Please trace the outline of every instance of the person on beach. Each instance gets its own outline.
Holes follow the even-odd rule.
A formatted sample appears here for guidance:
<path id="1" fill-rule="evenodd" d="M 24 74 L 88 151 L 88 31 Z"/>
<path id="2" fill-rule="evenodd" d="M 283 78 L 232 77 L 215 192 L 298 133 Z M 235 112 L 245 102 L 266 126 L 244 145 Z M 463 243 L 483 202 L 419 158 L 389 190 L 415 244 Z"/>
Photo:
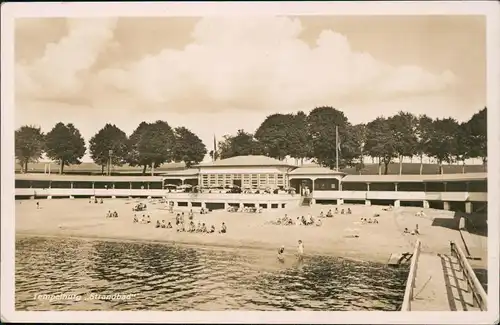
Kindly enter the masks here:
<path id="1" fill-rule="evenodd" d="M 191 232 L 195 232 L 196 230 L 195 224 L 194 221 L 191 221 L 189 225 L 189 227 L 188 231 Z"/>
<path id="2" fill-rule="evenodd" d="M 149 215 L 148 214 L 146 222 L 149 224 L 150 222 L 151 224 L 151 219 Z"/>
<path id="3" fill-rule="evenodd" d="M 214 233 L 215 231 L 215 227 L 216 226 L 212 225 L 210 231 L 210 233 Z"/>
<path id="4" fill-rule="evenodd" d="M 136 215 L 134 215 L 133 222 L 134 223 L 138 223 L 139 221 Z"/>
<path id="5" fill-rule="evenodd" d="M 408 229 L 408 227 L 407 229 L 405 226 L 404 233 L 410 233 Z"/>
<path id="6" fill-rule="evenodd" d="M 342 208 L 340 214 L 345 214 L 344 208 L 343 210 Z"/>
<path id="7" fill-rule="evenodd" d="M 111 218 L 112 216 L 111 212 L 109 209 L 106 215 L 106 218 Z"/>
<path id="8" fill-rule="evenodd" d="M 155 228 L 160 228 L 161 226 L 160 222 L 158 219 L 155 226 Z"/>
<path id="9" fill-rule="evenodd" d="M 100 204 L 103 204 L 103 199 L 101 197 Z"/>
<path id="10" fill-rule="evenodd" d="M 201 231 L 202 233 L 206 233 L 207 232 L 207 228 L 204 222 L 202 225 Z"/>
<path id="11" fill-rule="evenodd" d="M 278 261 L 283 263 L 284 261 L 284 246 L 282 246 L 278 249 L 278 253 L 277 257 Z"/>
<path id="12" fill-rule="evenodd" d="M 379 223 L 377 219 L 373 219 L 373 223 L 376 224 L 378 224 Z"/>
<path id="13" fill-rule="evenodd" d="M 326 217 L 333 217 L 333 215 L 331 209 L 329 209 L 326 215 Z"/>
<path id="14" fill-rule="evenodd" d="M 114 210 L 113 216 L 114 218 L 118 218 L 118 213 L 115 211 Z"/>
<path id="15" fill-rule="evenodd" d="M 316 222 L 316 226 L 320 227 L 321 225 L 322 227 L 322 223 L 321 219 L 318 219 Z"/>
<path id="16" fill-rule="evenodd" d="M 98 199 L 96 198 L 95 197 L 94 203 L 97 204 L 98 203 Z"/>
<path id="17" fill-rule="evenodd" d="M 313 225 L 315 222 L 315 221 L 312 215 L 310 215 L 309 220 L 309 225 Z"/>
<path id="18" fill-rule="evenodd" d="M 201 226 L 201 222 L 198 222 L 197 229 L 196 227 L 196 232 L 201 232 L 202 227 Z"/>
<path id="19" fill-rule="evenodd" d="M 162 220 L 161 224 L 161 228 L 166 228 L 165 220 Z"/>
<path id="20" fill-rule="evenodd" d="M 416 213 L 415 216 L 420 217 L 425 217 L 426 216 L 423 210 L 421 210 L 421 211 Z"/>
<path id="21" fill-rule="evenodd" d="M 417 223 L 413 232 L 413 234 L 418 234 L 416 235 L 420 234 L 419 229 L 419 227 Z"/>
<path id="22" fill-rule="evenodd" d="M 338 208 L 336 206 L 335 210 L 335 214 L 338 214 L 339 212 Z"/>
<path id="23" fill-rule="evenodd" d="M 41 208 L 40 207 L 40 205 L 38 201 L 36 203 L 37 209 Z"/>
<path id="24" fill-rule="evenodd" d="M 321 211 L 319 217 L 320 218 L 324 218 L 324 214 L 323 211 Z"/>
<path id="25" fill-rule="evenodd" d="M 303 258 L 304 250 L 304 246 L 302 240 L 298 240 L 297 256 L 299 261 L 301 261 Z"/>
<path id="26" fill-rule="evenodd" d="M 169 229 L 173 228 L 171 222 L 168 222 L 167 226 L 165 227 Z"/>
<path id="27" fill-rule="evenodd" d="M 227 232 L 227 228 L 224 222 L 223 221 L 220 232 L 218 232 L 223 234 Z"/>
<path id="28" fill-rule="evenodd" d="M 194 214 L 192 208 L 189 213 L 189 220 L 192 220 L 194 218 Z"/>
<path id="29" fill-rule="evenodd" d="M 303 225 L 307 225 L 307 222 L 305 216 L 302 216 L 301 219 L 301 221 Z"/>
<path id="30" fill-rule="evenodd" d="M 352 212 L 350 208 L 347 209 L 347 214 L 352 214 Z"/>

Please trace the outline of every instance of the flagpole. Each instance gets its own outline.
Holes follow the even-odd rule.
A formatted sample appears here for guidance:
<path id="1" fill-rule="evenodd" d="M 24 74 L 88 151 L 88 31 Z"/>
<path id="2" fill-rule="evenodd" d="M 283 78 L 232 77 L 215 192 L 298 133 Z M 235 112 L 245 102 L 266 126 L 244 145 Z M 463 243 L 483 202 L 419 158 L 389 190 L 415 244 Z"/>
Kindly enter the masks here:
<path id="1" fill-rule="evenodd" d="M 216 159 L 216 149 L 217 151 L 216 142 L 216 138 L 214 133 L 213 144 L 213 151 L 212 160 L 215 161 Z"/>
<path id="2" fill-rule="evenodd" d="M 339 169 L 338 154 L 339 156 L 339 141 L 338 136 L 339 138 L 338 131 L 338 126 L 336 126 L 336 171 L 340 170 Z"/>

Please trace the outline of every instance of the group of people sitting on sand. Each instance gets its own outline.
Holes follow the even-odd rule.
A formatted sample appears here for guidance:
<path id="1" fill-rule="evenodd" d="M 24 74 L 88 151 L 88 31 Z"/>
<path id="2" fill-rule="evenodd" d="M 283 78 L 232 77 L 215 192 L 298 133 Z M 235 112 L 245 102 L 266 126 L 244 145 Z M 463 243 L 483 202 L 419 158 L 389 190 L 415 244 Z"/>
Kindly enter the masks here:
<path id="1" fill-rule="evenodd" d="M 106 215 L 106 218 L 118 218 L 118 213 L 115 211 L 111 212 L 109 209 Z"/>
<path id="2" fill-rule="evenodd" d="M 370 218 L 366 219 L 368 218 L 361 218 L 361 222 L 364 224 L 366 223 L 373 224 L 371 223 L 376 224 L 378 224 L 379 223 L 377 219 L 373 218 L 375 219 Z"/>
<path id="3" fill-rule="evenodd" d="M 147 209 L 147 205 L 143 203 L 139 203 L 134 206 L 133 211 L 145 211 Z"/>
<path id="4" fill-rule="evenodd" d="M 393 206 L 391 205 L 390 205 L 386 208 L 381 209 L 384 211 L 392 211 L 393 210 Z"/>
<path id="5" fill-rule="evenodd" d="M 145 216 L 144 213 L 141 218 L 141 219 L 138 218 L 136 214 L 134 214 L 133 223 L 136 223 L 147 224 L 151 223 L 151 219 L 149 215 Z"/>
<path id="6" fill-rule="evenodd" d="M 319 218 L 329 217 L 333 217 L 334 214 L 339 214 L 339 209 L 337 208 L 335 208 L 335 210 L 332 214 L 332 210 L 330 208 L 326 214 L 325 216 L 322 210 L 320 213 Z M 352 212 L 350 208 L 347 208 L 347 211 L 346 211 L 343 209 L 340 210 L 340 214 L 352 214 Z"/>
<path id="7" fill-rule="evenodd" d="M 299 217 L 298 217 L 294 220 L 286 214 L 285 215 L 285 216 L 281 218 L 279 216 L 273 224 L 278 225 L 301 225 L 308 226 L 312 225 L 321 226 L 322 222 L 320 218 L 316 219 L 311 215 L 309 215 L 307 219 L 305 216 Z"/>
<path id="8" fill-rule="evenodd" d="M 425 217 L 426 215 L 423 210 L 420 211 L 415 214 L 415 216 L 420 217 Z"/>
<path id="9" fill-rule="evenodd" d="M 206 224 L 204 223 L 198 222 L 198 223 L 197 227 L 192 219 L 189 224 L 187 230 L 183 222 L 177 225 L 177 232 L 206 233 L 215 233 L 216 231 L 215 226 L 211 225 L 210 229 L 208 229 Z M 224 222 L 223 222 L 221 226 L 221 230 L 218 233 L 223 234 L 227 232 L 227 227 Z"/>
<path id="10" fill-rule="evenodd" d="M 405 227 L 404 232 L 405 234 L 418 235 L 420 234 L 419 229 L 419 227 L 417 223 L 414 230 L 410 232 L 407 227 L 406 229 Z"/>
<path id="11" fill-rule="evenodd" d="M 103 200 L 101 197 L 100 201 L 95 197 L 91 198 L 89 198 L 89 203 L 93 203 L 98 204 L 98 203 L 103 204 Z"/>
<path id="12" fill-rule="evenodd" d="M 241 207 L 231 206 L 227 208 L 227 212 L 235 212 L 254 213 L 262 213 L 263 210 L 262 207 L 256 208 L 258 207 Z"/>
<path id="13" fill-rule="evenodd" d="M 160 222 L 161 221 L 157 220 L 155 228 L 173 228 L 171 222 L 168 222 L 168 224 L 165 223 L 165 220 L 162 220 L 160 224 Z"/>

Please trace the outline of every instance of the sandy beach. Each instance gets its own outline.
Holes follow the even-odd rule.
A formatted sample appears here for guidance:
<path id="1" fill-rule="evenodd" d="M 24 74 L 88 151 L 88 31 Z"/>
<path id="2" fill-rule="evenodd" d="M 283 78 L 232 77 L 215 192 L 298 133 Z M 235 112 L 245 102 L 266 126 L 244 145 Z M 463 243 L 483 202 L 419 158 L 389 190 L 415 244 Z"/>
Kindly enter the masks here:
<path id="1" fill-rule="evenodd" d="M 311 207 L 300 207 L 284 210 L 272 210 L 261 213 L 231 213 L 224 211 L 214 211 L 205 215 L 195 214 L 194 220 L 206 223 L 209 228 L 213 223 L 218 231 L 222 222 L 226 223 L 229 231 L 225 234 L 178 233 L 175 229 L 175 213 L 184 211 L 187 217 L 188 208 L 179 208 L 170 213 L 165 209 L 165 204 L 150 202 L 146 200 L 108 199 L 102 204 L 89 203 L 88 199 L 56 199 L 40 201 L 40 209 L 36 209 L 36 201 L 16 201 L 16 235 L 30 235 L 95 238 L 110 240 L 130 240 L 160 242 L 206 246 L 257 248 L 275 250 L 283 244 L 288 251 L 295 250 L 299 239 L 305 243 L 305 254 L 322 254 L 375 262 L 387 262 L 391 253 L 413 252 L 413 243 L 419 238 L 423 244 L 422 248 L 424 252 L 440 253 L 449 253 L 449 240 L 460 242 L 460 234 L 457 230 L 433 225 L 433 218 L 444 218 L 453 219 L 453 212 L 429 209 L 424 209 L 426 217 L 418 217 L 414 214 L 423 209 L 410 207 L 398 208 L 391 211 L 383 211 L 381 206 L 343 205 L 344 209 L 351 208 L 352 215 L 336 215 L 332 218 L 322 218 L 323 226 L 287 226 L 273 225 L 268 223 L 287 214 L 295 219 L 298 216 L 311 214 L 316 217 L 322 210 L 325 214 L 329 209 L 334 210 L 336 206 L 318 205 Z M 144 214 L 151 216 L 152 224 L 133 224 L 133 208 L 137 202 L 145 202 L 148 206 L 147 211 L 137 213 L 138 217 Z M 483 261 L 486 262 L 486 237 L 474 236 L 474 243 L 484 255 Z M 380 214 L 379 224 L 361 224 L 361 217 L 370 218 L 376 213 Z M 174 225 L 173 229 L 155 228 L 156 220 L 170 221 Z M 402 233 L 404 228 L 414 229 L 417 223 L 421 232 L 419 236 Z M 120 218 L 104 218 L 108 210 L 117 211 Z M 355 233 L 359 238 L 348 238 Z"/>

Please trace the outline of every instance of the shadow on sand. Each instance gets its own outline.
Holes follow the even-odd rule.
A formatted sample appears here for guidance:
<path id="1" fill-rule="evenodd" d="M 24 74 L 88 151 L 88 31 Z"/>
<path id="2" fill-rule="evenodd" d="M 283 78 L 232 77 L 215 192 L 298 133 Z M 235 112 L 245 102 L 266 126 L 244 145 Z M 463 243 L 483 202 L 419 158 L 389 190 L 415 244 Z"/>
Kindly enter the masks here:
<path id="1" fill-rule="evenodd" d="M 448 229 L 459 230 L 459 223 L 461 217 L 465 217 L 465 226 L 467 230 L 470 234 L 473 234 L 486 237 L 487 235 L 487 214 L 477 213 L 471 214 L 467 214 L 460 211 L 456 211 L 453 216 L 453 218 L 433 218 L 432 226 L 448 228 Z"/>

